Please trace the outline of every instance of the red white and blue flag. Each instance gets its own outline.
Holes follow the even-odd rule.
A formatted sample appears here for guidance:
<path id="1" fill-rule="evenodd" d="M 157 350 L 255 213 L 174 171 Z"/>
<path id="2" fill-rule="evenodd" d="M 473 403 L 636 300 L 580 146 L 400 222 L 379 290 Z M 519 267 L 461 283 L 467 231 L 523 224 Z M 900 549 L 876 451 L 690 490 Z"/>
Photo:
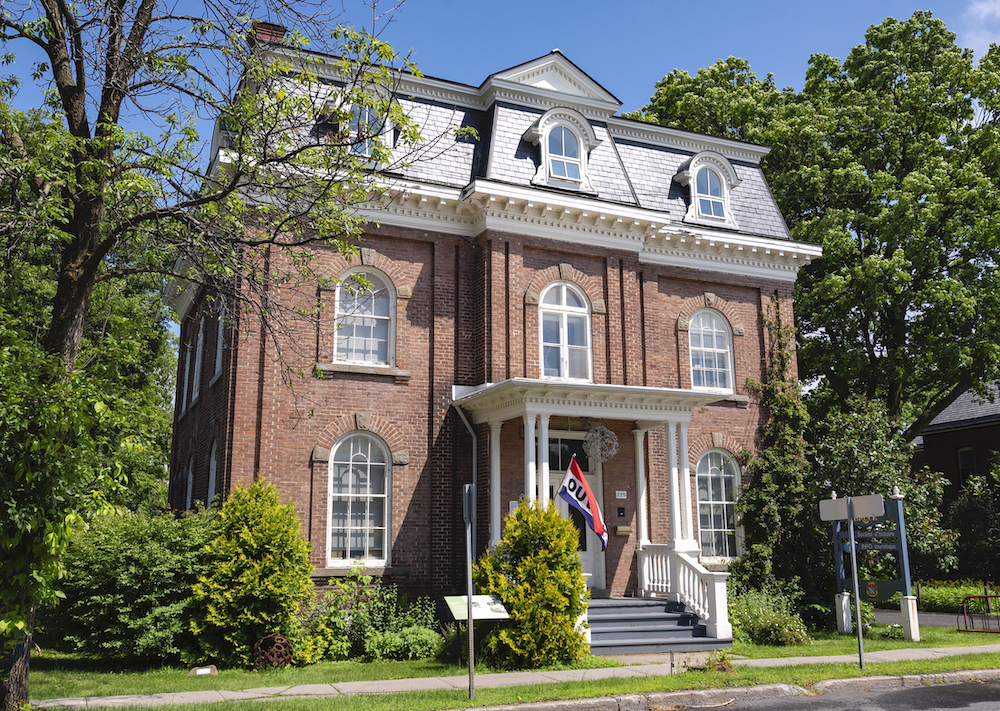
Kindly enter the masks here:
<path id="1" fill-rule="evenodd" d="M 585 477 L 576 461 L 574 456 L 558 492 L 559 496 L 575 508 L 584 516 L 588 525 L 601 540 L 602 551 L 606 550 L 608 539 L 607 530 L 597 501 Z"/>

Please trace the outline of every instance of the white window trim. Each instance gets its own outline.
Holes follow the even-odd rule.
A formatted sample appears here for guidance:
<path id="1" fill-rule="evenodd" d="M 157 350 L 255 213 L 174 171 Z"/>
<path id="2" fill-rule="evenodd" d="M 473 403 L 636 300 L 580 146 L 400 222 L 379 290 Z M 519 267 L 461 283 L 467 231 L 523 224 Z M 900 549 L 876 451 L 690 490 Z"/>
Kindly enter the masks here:
<path id="1" fill-rule="evenodd" d="M 320 143 L 328 141 L 327 135 L 320 135 L 318 129 L 321 124 L 337 129 L 333 135 L 334 139 L 346 137 L 347 141 L 344 145 L 351 153 L 375 165 L 370 145 L 366 150 L 359 150 L 373 141 L 379 141 L 382 146 L 392 149 L 393 145 L 391 138 L 394 125 L 390 117 L 381 115 L 376 106 L 367 105 L 363 106 L 352 103 L 345 99 L 339 104 L 328 103 L 326 108 L 318 112 L 313 127 L 313 141 Z M 366 143 L 358 143 L 357 131 L 351 127 L 358 113 L 363 111 L 367 112 L 379 119 L 376 128 Z M 341 130 L 340 117 L 347 125 L 347 130 Z"/>
<path id="2" fill-rule="evenodd" d="M 689 322 L 688 341 L 688 347 L 689 355 L 688 362 L 690 370 L 691 386 L 692 390 L 703 392 L 725 394 L 733 394 L 735 390 L 734 343 L 732 326 L 722 313 L 714 309 L 700 309 L 693 314 Z M 730 386 L 726 388 L 717 388 L 701 386 L 696 386 L 694 377 L 695 369 L 693 355 L 694 349 L 690 335 L 695 329 L 695 318 L 704 313 L 709 313 L 721 322 L 726 333 L 728 349 L 727 358 L 727 372 Z M 714 348 L 708 350 L 719 352 Z M 707 350 L 703 348 L 698 350 Z"/>
<path id="3" fill-rule="evenodd" d="M 223 354 L 225 342 L 225 328 L 226 310 L 224 306 L 220 306 L 218 314 L 217 321 L 215 360 L 215 365 L 213 377 L 217 376 L 221 373 L 223 364 Z"/>
<path id="4" fill-rule="evenodd" d="M 182 393 L 182 398 L 181 415 L 186 412 L 188 404 L 188 394 L 190 370 L 191 350 L 189 346 L 184 348 L 184 371 L 183 381 L 181 389 Z"/>
<path id="5" fill-rule="evenodd" d="M 192 404 L 198 399 L 200 392 L 200 385 L 202 374 L 203 355 L 204 347 L 205 316 L 203 313 L 200 320 L 196 344 L 196 351 L 194 369 L 194 376 L 192 388 Z"/>
<path id="6" fill-rule="evenodd" d="M 727 158 L 715 152 L 705 151 L 696 155 L 681 165 L 679 172 L 675 175 L 675 180 L 689 189 L 689 207 L 683 219 L 687 222 L 694 222 L 705 225 L 720 226 L 735 228 L 739 227 L 732 210 L 731 191 L 740 185 L 735 169 Z M 697 190 L 697 175 L 702 168 L 708 168 L 717 174 L 720 179 L 722 191 L 721 200 L 724 212 L 724 217 L 703 213 L 700 208 Z"/>
<path id="7" fill-rule="evenodd" d="M 360 266 L 351 269 L 342 275 L 334 294 L 334 318 L 336 330 L 334 334 L 334 342 L 331 362 L 369 366 L 378 366 L 393 367 L 395 363 L 395 349 L 397 292 L 391 279 L 383 271 L 367 266 Z M 337 358 L 339 335 L 339 325 L 341 317 L 350 315 L 340 313 L 341 294 L 345 284 L 354 275 L 360 273 L 373 275 L 381 280 L 386 287 L 389 302 L 387 358 L 386 362 L 368 360 L 350 360 Z M 382 319 L 387 317 L 375 317 Z"/>
<path id="8" fill-rule="evenodd" d="M 389 567 L 391 560 L 392 535 L 392 456 L 390 448 L 380 437 L 368 431 L 354 430 L 343 436 L 331 450 L 328 466 L 327 497 L 327 521 L 325 537 L 327 568 L 344 568 L 359 564 L 378 567 Z M 385 461 L 384 528 L 384 557 L 380 558 L 365 557 L 355 558 L 348 557 L 338 558 L 331 557 L 331 547 L 334 493 L 332 493 L 334 468 L 337 463 L 338 450 L 354 437 L 362 437 L 370 439 L 373 445 L 381 448 Z M 349 553 L 351 529 L 349 515 L 347 536 Z M 349 498 L 356 495 L 348 493 Z"/>
<path id="9" fill-rule="evenodd" d="M 218 447 L 217 440 L 213 440 L 211 450 L 209 461 L 209 473 L 206 497 L 206 507 L 210 509 L 215 498 L 217 482 L 217 465 Z"/>
<path id="10" fill-rule="evenodd" d="M 590 154 L 600 143 L 589 121 L 577 111 L 564 107 L 557 107 L 548 111 L 524 133 L 524 139 L 540 147 L 540 163 L 531 184 L 562 188 L 590 193 L 594 193 L 588 170 Z M 549 135 L 556 127 L 565 127 L 576 137 L 578 144 L 581 179 L 577 180 L 566 177 L 554 176 L 550 174 Z"/>
<path id="11" fill-rule="evenodd" d="M 555 281 L 546 286 L 539 296 L 538 313 L 539 379 L 578 382 L 593 382 L 593 352 L 592 307 L 589 299 L 583 290 L 573 283 L 565 281 Z M 567 315 L 582 315 L 586 317 L 587 351 L 587 376 L 583 378 L 574 378 L 569 376 L 569 346 L 565 341 L 567 337 L 566 319 Z M 547 311 L 561 315 L 561 332 L 563 340 L 560 344 L 560 370 L 568 375 L 556 376 L 545 375 L 544 345 L 544 315 Z M 571 289 L 587 305 L 582 309 L 573 307 L 546 305 L 544 301 L 546 295 L 552 288 L 565 287 Z"/>
<path id="12" fill-rule="evenodd" d="M 187 474 L 186 497 L 185 510 L 189 511 L 192 509 L 193 501 L 194 468 L 194 455 L 190 455 L 188 459 L 187 468 Z"/>
<path id="13" fill-rule="evenodd" d="M 700 553 L 702 544 L 701 539 L 702 532 L 700 524 L 700 507 L 702 502 L 697 481 L 702 461 L 711 454 L 716 453 L 721 454 L 726 462 L 730 462 L 735 470 L 735 494 L 733 502 L 734 508 L 738 501 L 742 486 L 742 472 L 732 453 L 722 449 L 715 448 L 705 452 L 699 459 L 695 474 L 696 504 L 697 518 L 699 525 L 699 558 L 703 564 L 728 564 L 743 554 L 743 548 L 744 538 L 743 529 L 738 513 L 734 514 L 735 523 L 734 536 L 735 556 L 705 556 Z"/>

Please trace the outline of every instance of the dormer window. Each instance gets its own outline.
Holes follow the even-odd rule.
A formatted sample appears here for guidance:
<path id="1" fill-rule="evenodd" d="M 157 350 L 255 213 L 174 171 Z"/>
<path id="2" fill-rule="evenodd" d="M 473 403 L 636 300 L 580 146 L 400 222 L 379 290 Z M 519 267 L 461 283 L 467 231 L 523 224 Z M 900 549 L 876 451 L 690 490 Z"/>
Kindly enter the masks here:
<path id="1" fill-rule="evenodd" d="M 588 177 L 588 161 L 590 152 L 600 143 L 589 121 L 575 110 L 567 108 L 556 108 L 548 111 L 525 132 L 524 139 L 540 147 L 539 166 L 531 182 L 535 184 L 591 193 L 595 192 Z"/>
<path id="2" fill-rule="evenodd" d="M 550 164 L 550 174 L 554 177 L 577 181 L 581 179 L 581 165 L 579 157 L 579 143 L 574 133 L 564 126 L 556 126 L 550 131 L 548 139 L 548 152 Z"/>
<path id="3" fill-rule="evenodd" d="M 689 206 L 684 218 L 688 222 L 698 222 L 702 224 L 732 227 L 739 227 L 732 213 L 730 194 L 740 183 L 732 164 L 722 155 L 708 151 L 696 155 L 681 165 L 675 180 L 690 189 Z"/>
<path id="4" fill-rule="evenodd" d="M 725 219 L 725 209 L 723 200 L 722 183 L 718 174 L 710 168 L 704 167 L 698 170 L 696 182 L 696 189 L 699 213 L 703 216 Z"/>
<path id="5" fill-rule="evenodd" d="M 327 143 L 341 142 L 349 147 L 352 153 L 365 158 L 371 158 L 374 154 L 377 143 L 385 127 L 385 122 L 375 108 L 361 105 L 353 105 L 348 109 L 321 113 L 317 116 L 311 134 L 316 140 Z"/>
<path id="6" fill-rule="evenodd" d="M 356 106 L 352 107 L 350 125 L 350 133 L 351 149 L 355 154 L 365 157 L 371 157 L 375 146 L 375 142 L 380 132 L 380 120 L 376 111 L 372 107 Z"/>

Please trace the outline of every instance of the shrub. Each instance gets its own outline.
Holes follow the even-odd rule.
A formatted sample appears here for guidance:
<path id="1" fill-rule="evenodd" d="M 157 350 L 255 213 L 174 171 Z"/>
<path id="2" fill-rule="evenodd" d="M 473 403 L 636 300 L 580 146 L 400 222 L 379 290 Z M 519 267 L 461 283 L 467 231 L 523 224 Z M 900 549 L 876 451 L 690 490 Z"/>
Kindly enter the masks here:
<path id="1" fill-rule="evenodd" d="M 39 624 L 50 643 L 100 658 L 160 661 L 173 661 L 194 644 L 188 625 L 191 606 L 191 585 L 208 569 L 204 548 L 214 535 L 212 514 L 207 510 L 176 517 L 171 514 L 117 512 L 99 517 L 73 539 L 64 557 L 67 575 L 62 587 L 67 598 L 55 608 L 40 611 Z"/>
<path id="2" fill-rule="evenodd" d="M 805 644 L 809 639 L 804 622 L 792 609 L 790 601 L 781 595 L 754 590 L 749 590 L 730 597 L 729 611 L 734 631 L 734 639 L 740 642 L 760 645 L 777 646 L 787 646 Z"/>
<path id="3" fill-rule="evenodd" d="M 388 660 L 411 660 L 428 658 L 434 655 L 441 642 L 441 635 L 428 628 L 419 626 L 410 626 L 402 629 L 398 632 L 383 631 L 373 630 L 364 642 L 364 658 L 369 661 Z"/>
<path id="4" fill-rule="evenodd" d="M 193 586 L 196 614 L 190 625 L 200 649 L 185 659 L 190 663 L 211 662 L 230 667 L 252 667 L 252 645 L 263 636 L 276 632 L 284 634 L 292 644 L 294 663 L 315 661 L 322 645 L 302 626 L 301 618 L 315 599 L 308 543 L 299 536 L 300 524 L 292 505 L 282 505 L 275 487 L 258 480 L 248 489 L 235 489 L 218 512 L 218 534 L 206 549 L 210 569 Z"/>
<path id="5" fill-rule="evenodd" d="M 974 580 L 940 581 L 920 581 L 920 611 L 935 612 L 960 613 L 964 599 L 969 596 L 983 596 L 985 589 L 989 590 L 991 595 L 1000 594 L 1000 589 L 996 584 Z M 887 603 L 897 607 L 900 603 L 900 593 L 896 593 Z M 913 582 L 912 591 L 916 595 L 918 582 Z"/>
<path id="6" fill-rule="evenodd" d="M 510 619 L 491 630 L 483 640 L 483 649 L 488 663 L 497 668 L 531 668 L 578 661 L 588 652 L 583 631 L 577 628 L 577 621 L 585 613 L 589 596 L 582 573 L 582 567 L 578 553 L 578 532 L 571 522 L 560 517 L 553 503 L 545 509 L 523 500 L 516 511 L 507 518 L 504 534 L 495 549 L 481 558 L 474 570 L 474 579 L 481 593 L 494 595 L 502 601 L 510 614 Z"/>

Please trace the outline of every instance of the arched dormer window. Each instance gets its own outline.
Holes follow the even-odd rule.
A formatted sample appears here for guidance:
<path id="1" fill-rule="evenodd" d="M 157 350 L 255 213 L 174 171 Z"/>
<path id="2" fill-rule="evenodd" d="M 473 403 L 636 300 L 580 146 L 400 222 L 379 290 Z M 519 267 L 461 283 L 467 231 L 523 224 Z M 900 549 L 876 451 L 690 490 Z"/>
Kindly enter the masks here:
<path id="1" fill-rule="evenodd" d="M 540 370 L 543 378 L 565 379 L 590 381 L 592 377 L 591 331 L 590 304 L 584 293 L 575 285 L 565 282 L 555 282 L 547 287 L 541 294 L 539 309 L 540 337 Z"/>
<path id="2" fill-rule="evenodd" d="M 705 309 L 695 313 L 690 322 L 689 331 L 689 342 L 692 389 L 724 393 L 733 393 L 733 383 L 732 332 L 729 325 L 720 313 L 710 309 Z"/>
<path id="3" fill-rule="evenodd" d="M 343 275 L 336 294 L 335 335 L 334 361 L 338 362 L 389 365 L 394 363 L 394 345 L 395 291 L 390 280 L 383 274 L 369 267 L 362 267 L 350 271 Z"/>
<path id="4" fill-rule="evenodd" d="M 541 148 L 540 164 L 531 183 L 594 193 L 588 173 L 588 161 L 590 153 L 600 142 L 588 120 L 576 111 L 568 108 L 556 108 L 548 111 L 525 132 L 524 138 Z"/>
<path id="5" fill-rule="evenodd" d="M 701 152 L 682 164 L 675 178 L 680 184 L 689 188 L 689 207 L 684 217 L 685 221 L 732 227 L 738 226 L 731 209 L 730 192 L 740 184 L 732 164 L 723 156 L 713 152 Z"/>

